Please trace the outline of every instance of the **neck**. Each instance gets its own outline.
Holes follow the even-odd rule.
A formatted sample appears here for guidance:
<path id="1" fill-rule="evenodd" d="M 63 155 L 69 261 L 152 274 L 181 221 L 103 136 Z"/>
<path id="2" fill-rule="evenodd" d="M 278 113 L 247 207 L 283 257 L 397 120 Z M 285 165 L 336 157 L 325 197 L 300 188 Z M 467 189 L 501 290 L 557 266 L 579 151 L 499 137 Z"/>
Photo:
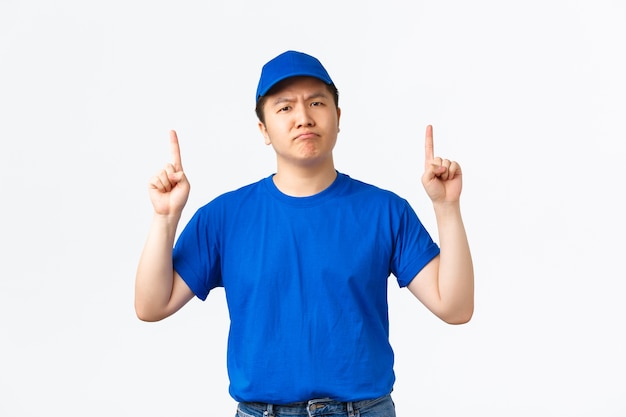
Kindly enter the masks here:
<path id="1" fill-rule="evenodd" d="M 337 176 L 337 173 L 331 159 L 330 163 L 323 166 L 314 168 L 310 167 L 283 167 L 279 166 L 276 173 L 273 178 L 274 183 L 279 190 L 287 195 L 295 197 L 304 197 L 314 195 L 326 189 L 333 183 Z"/>

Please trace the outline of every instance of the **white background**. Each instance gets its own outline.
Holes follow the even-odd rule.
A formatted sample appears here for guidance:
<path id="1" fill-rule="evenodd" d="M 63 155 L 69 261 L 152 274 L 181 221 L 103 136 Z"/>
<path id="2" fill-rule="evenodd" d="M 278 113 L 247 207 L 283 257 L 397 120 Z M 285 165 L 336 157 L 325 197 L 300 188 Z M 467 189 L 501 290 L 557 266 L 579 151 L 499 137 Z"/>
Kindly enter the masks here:
<path id="1" fill-rule="evenodd" d="M 204 304 L 195 299 L 176 315 L 155 325 L 138 321 L 133 310 L 134 273 L 151 218 L 147 180 L 169 160 L 168 129 L 178 130 L 184 165 L 193 187 L 183 222 L 201 205 L 222 192 L 267 176 L 275 169 L 273 150 L 262 143 L 253 110 L 256 85 L 262 63 L 289 48 L 314 54 L 324 63 L 340 90 L 343 116 L 335 160 L 339 170 L 407 197 L 437 240 L 432 208 L 420 184 L 425 125 L 434 124 L 436 153 L 460 162 L 464 170 L 463 213 L 475 261 L 476 309 L 472 323 L 453 327 L 440 322 L 409 294 L 390 280 L 391 336 L 397 353 L 395 399 L 399 416 L 626 416 L 624 266 L 624 172 L 626 128 L 626 5 L 619 1 L 356 1 L 111 1 L 105 2 L 0 0 L 1 265 L 0 280 L 0 416 L 232 416 L 236 405 L 227 392 L 225 349 L 228 320 L 223 291 L 215 290 Z"/>

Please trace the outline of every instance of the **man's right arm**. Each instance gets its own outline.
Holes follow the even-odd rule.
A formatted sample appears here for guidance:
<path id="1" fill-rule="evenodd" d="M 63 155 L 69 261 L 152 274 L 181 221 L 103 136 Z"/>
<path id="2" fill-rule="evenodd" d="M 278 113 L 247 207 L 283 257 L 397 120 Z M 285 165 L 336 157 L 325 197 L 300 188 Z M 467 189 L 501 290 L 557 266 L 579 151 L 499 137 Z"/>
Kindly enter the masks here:
<path id="1" fill-rule="evenodd" d="M 170 139 L 173 161 L 169 164 L 158 174 L 151 179 L 149 187 L 151 201 L 154 208 L 154 215 L 147 240 L 144 247 L 138 266 L 135 285 L 135 308 L 138 318 L 145 321 L 157 321 L 167 317 L 177 311 L 195 295 L 173 268 L 172 257 L 172 250 L 179 220 L 189 194 L 190 186 L 183 170 L 180 155 L 180 151 L 176 132 L 170 131 Z"/>
<path id="2" fill-rule="evenodd" d="M 187 285 L 173 268 L 172 261 L 172 250 L 178 219 L 172 219 L 155 214 L 152 223 L 147 240 L 142 253 L 137 271 L 135 287 L 135 310 L 138 318 L 144 321 L 156 321 L 164 319 L 177 311 L 189 301 L 194 295 Z"/>

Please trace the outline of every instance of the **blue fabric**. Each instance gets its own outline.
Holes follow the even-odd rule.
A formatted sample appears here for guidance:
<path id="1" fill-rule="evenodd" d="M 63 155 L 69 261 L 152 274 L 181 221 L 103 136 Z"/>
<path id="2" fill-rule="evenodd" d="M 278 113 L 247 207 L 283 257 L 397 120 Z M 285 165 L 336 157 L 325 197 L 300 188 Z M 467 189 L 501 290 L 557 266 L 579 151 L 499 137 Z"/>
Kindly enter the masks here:
<path id="1" fill-rule="evenodd" d="M 400 286 L 406 286 L 423 267 L 440 252 L 406 200 L 392 193 L 358 181 L 340 173 L 332 185 L 320 193 L 309 197 L 292 197 L 282 194 L 275 186 L 271 176 L 235 191 L 224 194 L 198 210 L 180 235 L 174 250 L 174 267 L 197 296 L 204 301 L 212 288 L 224 286 L 231 321 L 227 359 L 231 396 L 237 401 L 282 404 L 328 397 L 341 401 L 355 401 L 376 398 L 390 393 L 394 384 L 393 352 L 388 339 L 387 278 L 393 273 Z"/>
<path id="2" fill-rule="evenodd" d="M 271 88 L 279 82 L 288 78 L 299 76 L 309 76 L 319 79 L 327 84 L 334 84 L 329 74 L 318 59 L 314 57 L 304 53 L 296 51 L 286 51 L 269 61 L 263 66 L 254 101 L 258 101 L 261 96 L 265 96 Z"/>

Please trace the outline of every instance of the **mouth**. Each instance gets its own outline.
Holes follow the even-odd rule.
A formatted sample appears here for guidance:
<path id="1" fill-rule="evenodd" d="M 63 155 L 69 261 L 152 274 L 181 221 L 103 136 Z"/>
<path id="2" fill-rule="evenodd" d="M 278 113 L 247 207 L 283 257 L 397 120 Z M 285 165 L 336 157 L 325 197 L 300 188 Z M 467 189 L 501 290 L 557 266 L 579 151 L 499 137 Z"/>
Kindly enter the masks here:
<path id="1" fill-rule="evenodd" d="M 294 140 L 305 140 L 314 138 L 318 136 L 318 135 L 312 132 L 303 132 L 295 137 Z"/>

